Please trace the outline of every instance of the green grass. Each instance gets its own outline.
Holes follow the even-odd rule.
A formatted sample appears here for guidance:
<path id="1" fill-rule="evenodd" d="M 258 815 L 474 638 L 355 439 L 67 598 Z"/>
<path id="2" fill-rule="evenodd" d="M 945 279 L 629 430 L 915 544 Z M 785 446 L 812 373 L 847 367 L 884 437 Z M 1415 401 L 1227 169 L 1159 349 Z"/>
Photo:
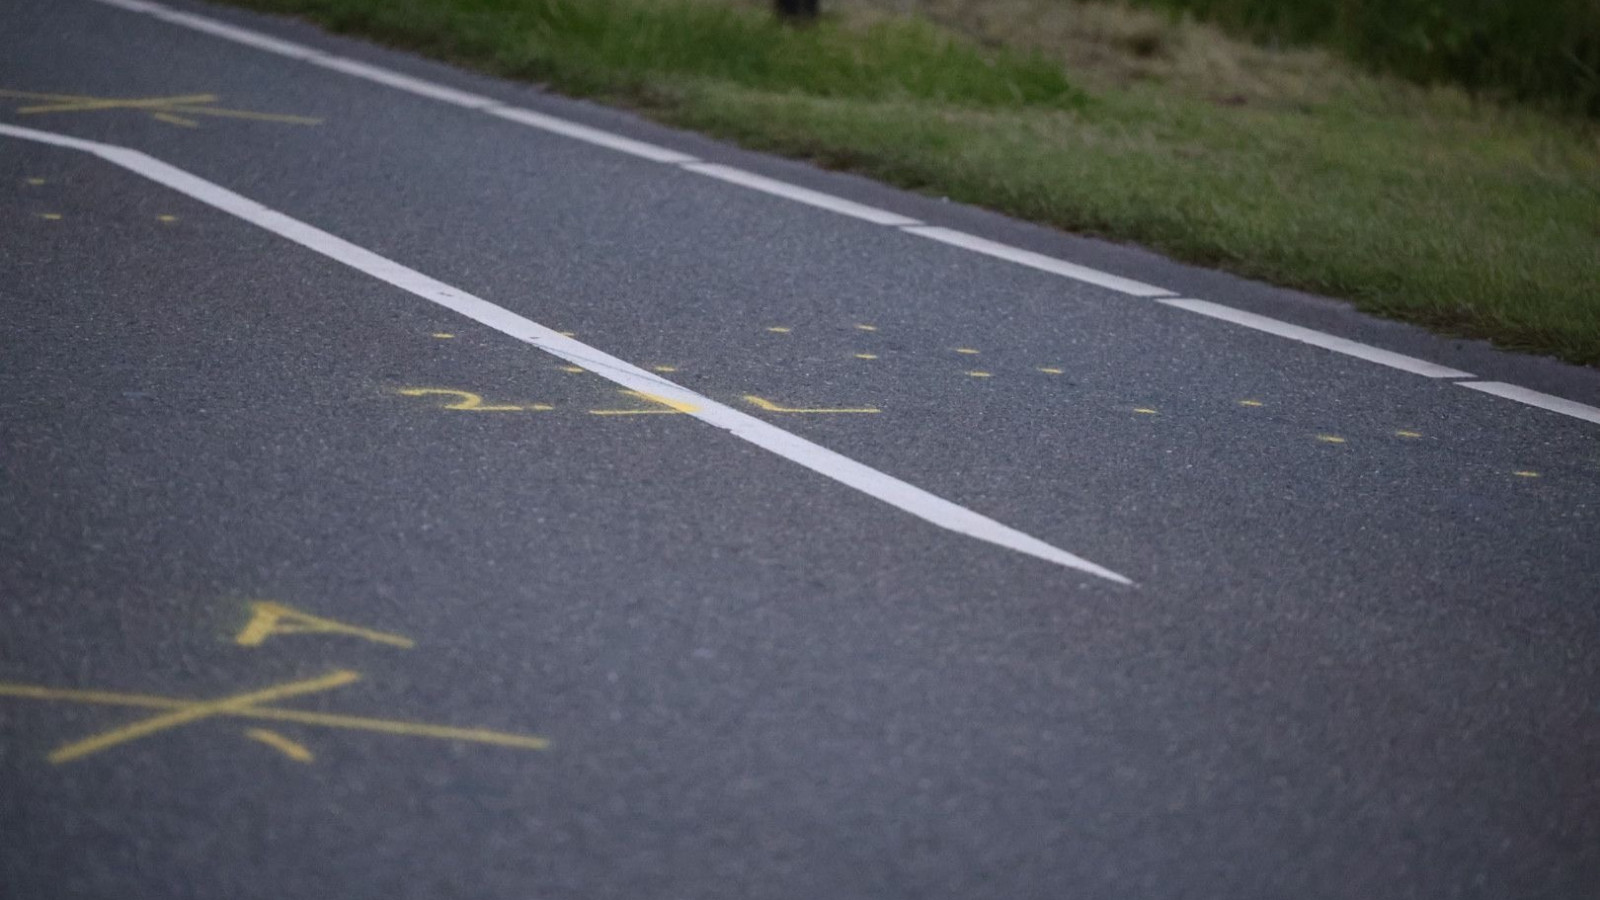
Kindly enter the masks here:
<path id="1" fill-rule="evenodd" d="M 1139 241 L 1183 258 L 1351 300 L 1363 309 L 1582 363 L 1600 365 L 1600 133 L 1588 122 L 1472 102 L 1462 94 L 1368 76 L 1312 51 L 1273 52 L 1231 40 L 1214 29 L 1118 7 L 1081 7 L 1056 0 L 931 0 L 923 8 L 944 26 L 898 17 L 861 0 L 815 27 L 794 30 L 773 24 L 762 6 L 731 0 L 235 0 L 250 6 L 305 15 L 325 24 L 512 77 L 544 81 L 565 92 L 627 103 L 665 121 L 1073 230 Z M 906 0 L 879 0 L 891 11 Z"/>
<path id="2" fill-rule="evenodd" d="M 1138 0 L 1145 5 L 1198 16 L 1254 38 L 1326 45 L 1354 59 L 1414 80 L 1455 82 L 1476 91 L 1496 91 L 1526 98 L 1538 98 L 1592 115 L 1600 115 L 1600 4 L 1592 0 Z"/>

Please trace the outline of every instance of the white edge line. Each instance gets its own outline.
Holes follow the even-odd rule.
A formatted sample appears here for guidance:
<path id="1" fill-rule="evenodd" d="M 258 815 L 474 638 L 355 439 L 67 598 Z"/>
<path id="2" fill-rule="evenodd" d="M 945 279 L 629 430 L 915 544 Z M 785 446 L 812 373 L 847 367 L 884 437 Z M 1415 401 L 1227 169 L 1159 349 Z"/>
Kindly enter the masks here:
<path id="1" fill-rule="evenodd" d="M 323 52 L 302 44 L 282 40 L 254 31 L 236 27 L 214 19 L 186 13 L 153 3 L 141 4 L 149 14 L 161 20 L 186 27 L 269 52 L 296 59 L 308 60 L 326 56 Z M 113 3 L 125 9 L 134 8 L 120 3 Z M 100 0 L 107 3 L 112 0 Z"/>
<path id="2" fill-rule="evenodd" d="M 455 105 L 477 109 L 500 118 L 656 162 L 681 166 L 723 181 L 884 226 L 902 228 L 920 236 L 1137 297 L 1173 297 L 1175 292 L 1073 263 L 944 228 L 926 226 L 912 218 L 726 166 L 703 164 L 691 155 L 524 108 L 497 104 L 496 101 L 332 54 L 142 0 L 96 0 L 106 4 L 133 11 L 149 13 L 161 19 L 286 56 L 303 59 L 326 68 Z"/>
<path id="3" fill-rule="evenodd" d="M 1600 408 L 1507 383 L 1495 382 L 1461 381 L 1455 383 L 1461 386 L 1600 425 Z"/>
<path id="4" fill-rule="evenodd" d="M 937 226 L 913 226 L 905 228 L 906 232 L 978 253 L 994 257 L 1137 297 L 1150 298 L 1174 296 L 1173 291 L 1114 275 L 1031 251 L 1024 250 L 951 229 Z"/>
<path id="5" fill-rule="evenodd" d="M 1474 378 L 1470 373 L 1281 321 L 1208 301 L 1192 299 L 1159 299 L 1162 304 L 1235 324 L 1363 360 L 1429 378 Z"/>
<path id="6" fill-rule="evenodd" d="M 695 157 L 657 145 L 635 140 L 567 120 L 517 107 L 500 106 L 484 109 L 488 114 L 546 131 L 656 162 L 681 165 L 698 161 Z"/>
<path id="7" fill-rule="evenodd" d="M 944 529 L 1126 585 L 1133 583 L 1123 576 L 849 458 L 674 383 L 478 297 L 452 287 L 416 271 L 135 150 L 0 123 L 0 134 L 88 152 L 364 273 L 543 350 L 625 388 L 646 393 L 706 423 Z"/>
<path id="8" fill-rule="evenodd" d="M 329 55 L 324 55 L 307 60 L 313 64 L 421 96 L 472 109 L 480 109 L 490 106 L 499 105 L 499 101 L 484 96 L 457 90 L 347 58 Z"/>
<path id="9" fill-rule="evenodd" d="M 744 187 L 876 224 L 893 227 L 903 227 L 922 224 L 919 220 L 831 195 L 762 176 L 738 168 L 712 163 L 694 163 L 683 165 L 684 169 Z"/>

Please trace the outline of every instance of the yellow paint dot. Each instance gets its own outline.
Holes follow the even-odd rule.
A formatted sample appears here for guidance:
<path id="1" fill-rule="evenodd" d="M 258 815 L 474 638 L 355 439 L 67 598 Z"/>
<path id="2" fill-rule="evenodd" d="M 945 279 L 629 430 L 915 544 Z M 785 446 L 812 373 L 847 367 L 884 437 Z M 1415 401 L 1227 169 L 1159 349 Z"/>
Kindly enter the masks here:
<path id="1" fill-rule="evenodd" d="M 653 371 L 666 373 L 677 372 L 677 367 L 666 365 L 656 365 L 651 367 Z"/>
<path id="2" fill-rule="evenodd" d="M 766 329 L 767 331 L 775 333 L 790 333 L 791 328 L 784 326 L 771 326 Z"/>
<path id="3" fill-rule="evenodd" d="M 562 331 L 557 333 L 561 334 L 560 335 L 568 337 L 575 337 L 577 333 L 568 331 Z"/>
<path id="4" fill-rule="evenodd" d="M 859 323 L 854 326 L 859 330 L 868 331 L 874 331 L 878 330 L 876 326 L 862 323 Z"/>
<path id="5" fill-rule="evenodd" d="M 1341 444 L 1346 443 L 1346 439 L 1335 435 L 1322 434 L 1317 436 L 1318 440 L 1326 443 Z"/>
<path id="6" fill-rule="evenodd" d="M 441 332 L 432 333 L 432 337 L 439 339 L 452 339 L 456 337 L 454 333 Z"/>
<path id="7" fill-rule="evenodd" d="M 955 352 L 962 354 L 973 355 L 979 354 L 979 350 L 971 348 L 956 348 Z"/>
<path id="8" fill-rule="evenodd" d="M 58 213 L 44 213 L 39 216 L 44 219 L 53 221 L 63 219 L 62 215 Z"/>
<path id="9" fill-rule="evenodd" d="M 42 178 L 31 177 L 26 179 L 26 183 L 29 185 L 36 186 L 44 185 L 47 181 Z"/>
<path id="10" fill-rule="evenodd" d="M 987 378 L 992 377 L 992 373 L 984 371 L 969 371 L 965 374 L 969 376 L 979 378 Z"/>
<path id="11" fill-rule="evenodd" d="M 1259 401 L 1248 399 L 1238 401 L 1239 405 L 1249 407 L 1260 407 L 1264 405 Z"/>
<path id="12" fill-rule="evenodd" d="M 179 218 L 175 215 L 167 214 L 157 215 L 158 222 L 169 223 L 176 222 Z"/>
<path id="13" fill-rule="evenodd" d="M 869 360 L 873 360 L 878 358 L 877 355 L 869 353 L 857 353 L 853 355 L 858 359 Z"/>
<path id="14" fill-rule="evenodd" d="M 1041 367 L 1037 370 L 1046 374 L 1057 375 L 1064 374 L 1064 369 L 1053 367 Z"/>
<path id="15" fill-rule="evenodd" d="M 560 370 L 570 373 L 580 373 L 584 371 L 581 367 L 573 366 L 559 366 Z"/>
<path id="16" fill-rule="evenodd" d="M 1519 470 L 1514 472 L 1516 476 L 1528 478 L 1536 478 L 1540 477 L 1540 473 L 1529 470 Z"/>
<path id="17" fill-rule="evenodd" d="M 1422 434 L 1418 432 L 1406 430 L 1399 430 L 1394 433 L 1398 436 L 1406 438 L 1418 438 L 1422 437 Z"/>
<path id="18" fill-rule="evenodd" d="M 1152 408 L 1140 407 L 1133 410 L 1136 413 L 1150 415 L 1158 414 L 1156 410 Z"/>

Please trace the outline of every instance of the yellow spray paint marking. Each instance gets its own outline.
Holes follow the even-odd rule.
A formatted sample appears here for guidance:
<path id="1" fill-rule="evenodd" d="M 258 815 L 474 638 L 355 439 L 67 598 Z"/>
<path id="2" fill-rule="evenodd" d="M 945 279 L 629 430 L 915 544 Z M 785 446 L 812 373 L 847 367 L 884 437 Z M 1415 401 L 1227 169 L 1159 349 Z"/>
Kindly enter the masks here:
<path id="1" fill-rule="evenodd" d="M 856 329 L 864 331 L 874 331 L 878 330 L 876 326 L 868 324 L 859 323 L 855 325 Z"/>
<path id="2" fill-rule="evenodd" d="M 408 649 L 414 647 L 414 641 L 398 635 L 350 625 L 326 618 L 308 614 L 279 603 L 268 601 L 255 601 L 250 604 L 252 618 L 236 637 L 237 645 L 252 647 L 259 646 L 268 638 L 275 635 L 298 634 L 339 634 L 357 637 L 373 642 Z"/>
<path id="3" fill-rule="evenodd" d="M 784 407 L 755 395 L 745 395 L 743 399 L 759 408 L 770 412 L 787 413 L 822 414 L 873 414 L 882 412 L 876 408 L 794 408 Z"/>
<path id="4" fill-rule="evenodd" d="M 178 217 L 175 215 L 167 214 L 163 214 L 156 217 L 159 222 L 166 223 L 172 223 L 178 221 Z"/>
<path id="5" fill-rule="evenodd" d="M 558 333 L 563 336 L 570 337 L 576 337 L 576 332 L 564 331 Z"/>
<path id="6" fill-rule="evenodd" d="M 557 367 L 562 371 L 575 374 L 585 372 L 583 368 L 576 366 L 565 365 Z"/>
<path id="7" fill-rule="evenodd" d="M 790 333 L 792 329 L 790 327 L 782 326 L 771 326 L 766 328 L 767 332 L 778 333 Z"/>
<path id="8" fill-rule="evenodd" d="M 650 367 L 654 371 L 664 373 L 671 373 L 677 371 L 677 367 L 666 365 L 655 365 Z"/>
<path id="9" fill-rule="evenodd" d="M 1237 401 L 1239 405 L 1247 407 L 1262 407 L 1264 404 L 1259 401 L 1247 399 Z"/>
<path id="10" fill-rule="evenodd" d="M 1317 440 L 1324 443 L 1343 444 L 1347 442 L 1345 438 L 1334 435 L 1325 434 L 1317 435 Z"/>
<path id="11" fill-rule="evenodd" d="M 432 337 L 439 339 L 452 339 L 456 337 L 456 334 L 445 332 L 437 332 L 432 334 Z"/>
<path id="12" fill-rule="evenodd" d="M 1064 374 L 1064 370 L 1056 367 L 1039 367 L 1038 370 L 1043 373 L 1053 375 L 1057 375 Z"/>
<path id="13" fill-rule="evenodd" d="M 1156 415 L 1159 413 L 1156 409 L 1145 407 L 1139 407 L 1132 410 L 1136 413 L 1147 415 Z"/>
<path id="14" fill-rule="evenodd" d="M 956 348 L 955 352 L 959 354 L 972 355 L 976 355 L 980 353 L 979 350 L 971 348 Z"/>
<path id="15" fill-rule="evenodd" d="M 31 177 L 24 180 L 29 186 L 41 186 L 45 184 L 46 180 L 42 178 Z"/>
<path id="16" fill-rule="evenodd" d="M 314 756 L 308 748 L 272 730 L 260 728 L 252 728 L 245 731 L 246 736 L 273 748 L 279 751 L 292 760 L 303 763 L 310 763 L 314 760 Z"/>
<path id="17" fill-rule="evenodd" d="M 874 360 L 879 358 L 876 354 L 866 353 L 856 353 L 853 357 L 864 360 Z"/>
<path id="18" fill-rule="evenodd" d="M 44 213 L 39 215 L 39 217 L 46 220 L 55 221 L 60 220 L 63 218 L 62 214 L 56 213 Z"/>
<path id="19" fill-rule="evenodd" d="M 1421 433 L 1407 430 L 1399 430 L 1394 433 L 1401 437 L 1415 439 L 1423 436 Z"/>
<path id="20" fill-rule="evenodd" d="M 327 689 L 358 679 L 357 673 L 340 671 L 321 678 L 214 701 L 200 701 L 152 695 L 103 691 L 53 688 L 45 686 L 0 682 L 0 696 L 45 701 L 164 710 L 173 715 L 186 714 L 185 721 L 162 725 L 157 731 L 208 718 L 237 718 L 261 721 L 286 722 L 309 726 L 412 737 L 459 741 L 530 750 L 548 749 L 549 740 L 535 736 L 386 719 L 304 711 L 264 705 L 263 694 L 275 694 L 275 699 Z M 107 736 L 128 730 L 122 728 L 91 740 L 104 741 Z M 51 762 L 70 761 L 55 758 L 62 750 L 51 753 Z"/>
<path id="21" fill-rule="evenodd" d="M 620 393 L 651 402 L 666 408 L 659 408 L 607 410 L 588 410 L 591 415 L 606 416 L 653 415 L 661 414 L 672 415 L 696 412 L 696 407 L 643 392 L 623 388 Z"/>
<path id="22" fill-rule="evenodd" d="M 988 378 L 992 377 L 992 373 L 985 371 L 979 371 L 975 370 L 966 372 L 967 376 L 978 378 Z"/>
<path id="23" fill-rule="evenodd" d="M 549 411 L 555 407 L 542 404 L 535 404 L 524 406 L 495 404 L 491 405 L 486 404 L 480 395 L 470 392 L 452 389 L 428 388 L 410 388 L 398 390 L 399 394 L 411 397 L 418 397 L 434 395 L 451 396 L 460 398 L 456 401 L 444 405 L 438 408 L 449 410 L 484 411 Z"/>
<path id="24" fill-rule="evenodd" d="M 248 709 L 255 705 L 300 695 L 324 691 L 359 680 L 357 673 L 341 670 L 319 678 L 291 683 L 212 701 L 189 703 L 171 712 L 141 720 L 58 748 L 46 757 L 52 763 L 59 764 L 76 760 L 106 749 L 200 720 Z"/>
<path id="25" fill-rule="evenodd" d="M 79 95 L 49 94 L 0 89 L 0 98 L 39 101 L 43 102 L 18 107 L 15 111 L 21 115 L 112 110 L 130 110 L 148 113 L 154 118 L 165 123 L 189 128 L 198 127 L 196 116 L 208 116 L 300 125 L 319 125 L 322 120 L 316 118 L 230 109 L 214 106 L 219 97 L 209 93 L 162 97 L 112 98 Z"/>
<path id="26" fill-rule="evenodd" d="M 1539 472 L 1528 470 L 1519 470 L 1512 473 L 1517 476 L 1528 478 L 1536 478 L 1541 477 Z"/>

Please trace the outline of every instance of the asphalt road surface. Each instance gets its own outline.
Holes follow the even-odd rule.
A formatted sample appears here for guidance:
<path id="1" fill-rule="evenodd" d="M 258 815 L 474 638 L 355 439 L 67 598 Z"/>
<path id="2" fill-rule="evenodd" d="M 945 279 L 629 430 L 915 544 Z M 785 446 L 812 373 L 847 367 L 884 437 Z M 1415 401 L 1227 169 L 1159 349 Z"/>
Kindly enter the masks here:
<path id="1" fill-rule="evenodd" d="M 1600 376 L 1360 317 L 1339 305 L 721 145 L 607 110 L 323 34 L 303 24 L 197 5 L 13 0 L 0 6 L 0 460 L 0 896 L 8 898 L 1581 898 L 1600 888 Z"/>

